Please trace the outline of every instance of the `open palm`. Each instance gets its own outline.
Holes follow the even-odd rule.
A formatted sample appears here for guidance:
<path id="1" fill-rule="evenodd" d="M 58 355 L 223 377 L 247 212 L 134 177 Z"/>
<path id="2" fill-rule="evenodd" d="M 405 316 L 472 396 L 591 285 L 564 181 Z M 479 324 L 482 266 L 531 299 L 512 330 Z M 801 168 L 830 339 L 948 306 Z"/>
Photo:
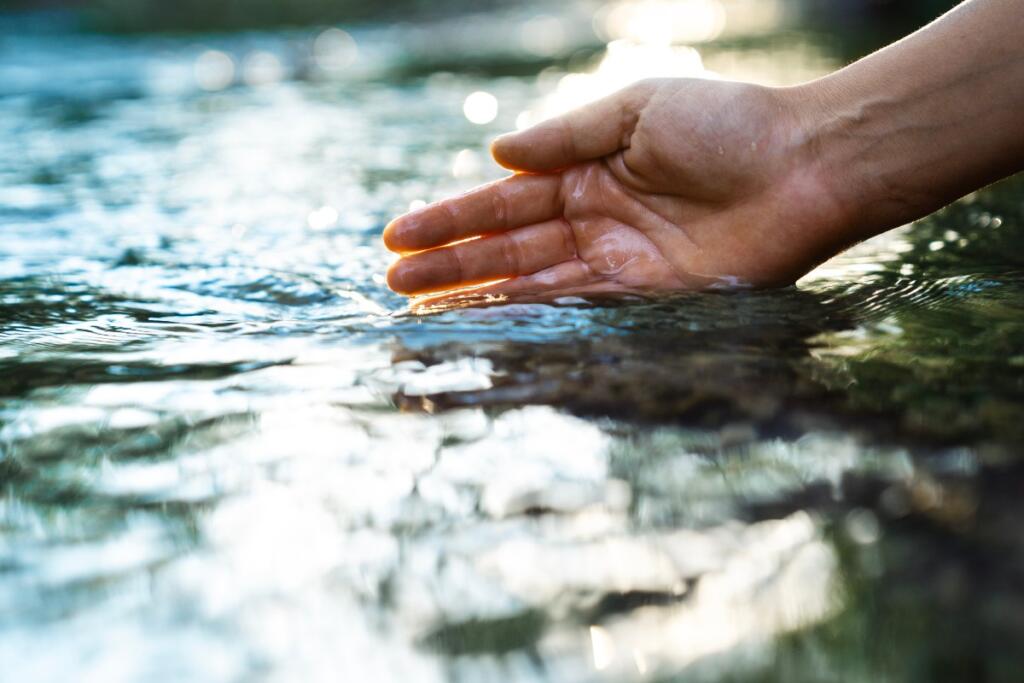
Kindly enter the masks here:
<path id="1" fill-rule="evenodd" d="M 499 163 L 520 173 L 400 217 L 387 226 L 384 237 L 387 247 L 406 255 L 388 271 L 388 284 L 398 292 L 413 295 L 448 292 L 490 282 L 474 292 L 521 298 L 617 293 L 651 293 L 706 288 L 787 284 L 842 247 L 829 238 L 834 213 L 826 187 L 817 178 L 795 115 L 780 91 L 744 84 L 686 79 L 646 81 L 574 112 L 496 141 L 492 150 Z"/>

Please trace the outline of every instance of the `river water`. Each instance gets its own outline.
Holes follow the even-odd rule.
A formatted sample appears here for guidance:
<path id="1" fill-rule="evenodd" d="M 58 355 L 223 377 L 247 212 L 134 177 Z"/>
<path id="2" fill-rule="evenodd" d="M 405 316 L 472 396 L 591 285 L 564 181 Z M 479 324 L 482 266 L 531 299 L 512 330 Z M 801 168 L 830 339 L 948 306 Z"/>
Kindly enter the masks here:
<path id="1" fill-rule="evenodd" d="M 595 41 L 552 20 L 515 14 L 435 25 L 214 36 L 117 38 L 73 33 L 50 21 L 3 23 L 0 45 L 0 679 L 15 681 L 241 681 L 1018 680 L 1024 608 L 1024 498 L 1024 184 L 1014 178 L 835 259 L 786 291 L 683 296 L 656 302 L 521 304 L 413 315 L 382 281 L 390 259 L 378 237 L 391 215 L 502 175 L 482 154 L 490 136 L 641 74 L 721 75 L 792 83 L 836 64 L 827 45 L 788 33 L 706 43 L 697 51 Z M 480 90 L 496 97 L 498 112 L 464 112 L 466 97 Z M 581 44 L 566 60 L 546 59 L 574 41 Z M 531 21 L 519 51 L 504 48 Z"/>

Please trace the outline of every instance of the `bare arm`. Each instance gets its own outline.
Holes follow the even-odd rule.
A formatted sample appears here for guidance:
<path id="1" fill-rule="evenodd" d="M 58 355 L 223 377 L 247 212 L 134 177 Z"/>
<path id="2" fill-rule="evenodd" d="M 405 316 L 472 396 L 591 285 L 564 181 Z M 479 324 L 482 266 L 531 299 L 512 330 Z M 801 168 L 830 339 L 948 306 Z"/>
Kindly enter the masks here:
<path id="1" fill-rule="evenodd" d="M 971 191 L 1024 168 L 1024 3 L 1020 0 L 971 0 L 914 34 L 834 74 L 795 89 L 797 97 L 812 102 L 809 124 L 828 174 L 840 181 L 834 184 L 856 227 L 857 237 L 869 236 L 931 212 Z"/>

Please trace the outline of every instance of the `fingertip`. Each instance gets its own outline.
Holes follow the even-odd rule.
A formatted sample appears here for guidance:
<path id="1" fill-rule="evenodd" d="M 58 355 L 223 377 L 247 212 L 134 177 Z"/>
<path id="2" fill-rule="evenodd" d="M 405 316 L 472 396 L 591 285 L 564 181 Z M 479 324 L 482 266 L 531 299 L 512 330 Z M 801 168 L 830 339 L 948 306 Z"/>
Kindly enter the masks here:
<path id="1" fill-rule="evenodd" d="M 388 269 L 386 275 L 386 283 L 391 290 L 399 294 L 408 295 L 412 293 L 408 286 L 406 275 L 406 270 L 404 260 L 400 259 L 391 265 Z"/>
<path id="2" fill-rule="evenodd" d="M 517 136 L 517 132 L 507 132 L 499 135 L 492 140 L 490 144 L 491 151 L 493 152 L 506 145 Z"/>
<path id="3" fill-rule="evenodd" d="M 492 157 L 498 164 L 507 169 L 512 170 L 524 170 L 516 161 L 514 157 L 516 148 L 517 137 L 517 133 L 508 133 L 495 138 L 490 145 L 490 150 Z"/>
<path id="4" fill-rule="evenodd" d="M 382 235 L 382 239 L 384 244 L 387 249 L 393 252 L 401 252 L 401 241 L 399 235 L 400 226 L 399 228 L 400 219 L 394 219 L 387 224 L 384 229 Z"/>
<path id="5" fill-rule="evenodd" d="M 507 168 L 507 167 L 503 160 L 504 158 L 504 148 L 505 144 L 504 139 L 507 136 L 503 135 L 492 140 L 489 146 L 490 153 L 493 159 L 500 165 Z"/>
<path id="6" fill-rule="evenodd" d="M 418 222 L 407 214 L 394 219 L 385 226 L 382 236 L 385 247 L 393 252 L 402 254 L 418 250 L 417 244 Z"/>

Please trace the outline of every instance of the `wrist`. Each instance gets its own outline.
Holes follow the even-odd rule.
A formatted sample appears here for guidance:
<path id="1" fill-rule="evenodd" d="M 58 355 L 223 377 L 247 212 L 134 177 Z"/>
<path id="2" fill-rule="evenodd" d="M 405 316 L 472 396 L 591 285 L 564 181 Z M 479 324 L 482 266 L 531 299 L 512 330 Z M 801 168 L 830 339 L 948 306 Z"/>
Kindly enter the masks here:
<path id="1" fill-rule="evenodd" d="M 915 178 L 903 170 L 914 165 L 915 150 L 902 142 L 900 132 L 901 108 L 898 97 L 884 93 L 861 93 L 852 79 L 844 79 L 841 73 L 788 89 L 794 106 L 799 134 L 801 161 L 816 179 L 826 200 L 834 206 L 837 226 L 843 240 L 850 243 L 866 239 L 916 218 L 937 207 L 935 199 L 920 191 L 913 184 Z"/>

